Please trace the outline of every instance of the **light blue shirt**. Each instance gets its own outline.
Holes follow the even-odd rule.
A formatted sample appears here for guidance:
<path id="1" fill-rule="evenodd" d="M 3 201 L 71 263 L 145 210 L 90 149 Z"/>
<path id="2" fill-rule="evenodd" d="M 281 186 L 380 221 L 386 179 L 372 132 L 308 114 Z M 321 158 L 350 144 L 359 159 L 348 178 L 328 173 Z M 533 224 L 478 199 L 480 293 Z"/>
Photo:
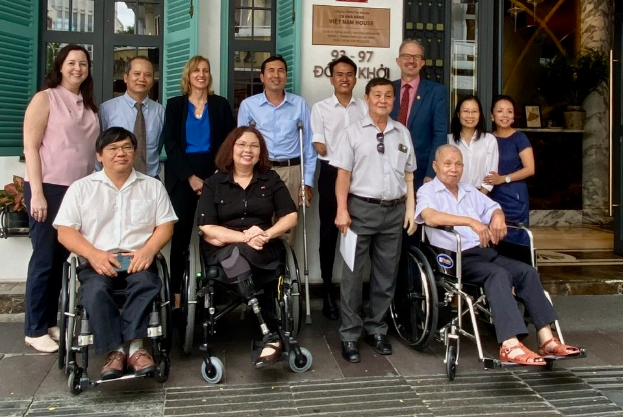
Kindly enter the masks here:
<path id="1" fill-rule="evenodd" d="M 160 155 L 163 145 L 163 141 L 161 135 L 164 123 L 165 115 L 165 108 L 160 104 L 147 97 L 142 103 L 146 129 L 146 157 L 147 175 L 154 177 L 158 175 L 160 170 Z M 123 95 L 109 100 L 101 104 L 99 108 L 100 122 L 102 131 L 115 126 L 122 127 L 132 132 L 134 129 L 137 113 L 135 106 L 136 100 L 132 99 L 127 92 Z M 97 163 L 96 166 L 97 171 L 101 170 L 101 164 Z"/>
<path id="2" fill-rule="evenodd" d="M 262 134 L 266 142 L 270 160 L 285 160 L 300 157 L 300 152 L 298 130 L 298 122 L 301 121 L 303 125 L 304 183 L 313 188 L 317 158 L 317 154 L 311 142 L 312 133 L 310 122 L 310 111 L 305 101 L 302 97 L 286 92 L 284 99 L 279 106 L 275 106 L 267 100 L 265 93 L 263 92 L 243 100 L 238 110 L 238 126 L 249 126 L 252 120 L 256 123 L 256 127 Z"/>
<path id="3" fill-rule="evenodd" d="M 417 190 L 417 203 L 415 213 L 415 219 L 417 223 L 423 224 L 424 220 L 421 215 L 423 210 L 429 208 L 437 211 L 459 216 L 465 216 L 478 220 L 484 224 L 488 225 L 495 210 L 501 206 L 479 191 L 472 185 L 460 182 L 457 199 L 436 176 L 432 181 L 424 184 Z M 455 252 L 457 248 L 456 238 L 454 234 L 433 228 L 426 228 L 427 237 L 432 245 Z M 479 237 L 469 226 L 455 226 L 454 228 L 461 236 L 462 252 L 480 245 Z"/>

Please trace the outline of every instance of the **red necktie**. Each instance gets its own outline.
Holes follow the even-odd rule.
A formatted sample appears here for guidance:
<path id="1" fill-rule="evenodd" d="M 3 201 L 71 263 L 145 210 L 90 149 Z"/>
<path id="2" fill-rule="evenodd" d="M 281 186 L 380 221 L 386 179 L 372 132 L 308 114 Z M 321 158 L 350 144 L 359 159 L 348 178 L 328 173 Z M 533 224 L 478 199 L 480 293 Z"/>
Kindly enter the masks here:
<path id="1" fill-rule="evenodd" d="M 400 106 L 398 118 L 398 122 L 399 122 L 406 126 L 407 124 L 407 119 L 409 103 L 409 91 L 411 87 L 409 84 L 404 84 L 404 91 L 400 101 Z"/>

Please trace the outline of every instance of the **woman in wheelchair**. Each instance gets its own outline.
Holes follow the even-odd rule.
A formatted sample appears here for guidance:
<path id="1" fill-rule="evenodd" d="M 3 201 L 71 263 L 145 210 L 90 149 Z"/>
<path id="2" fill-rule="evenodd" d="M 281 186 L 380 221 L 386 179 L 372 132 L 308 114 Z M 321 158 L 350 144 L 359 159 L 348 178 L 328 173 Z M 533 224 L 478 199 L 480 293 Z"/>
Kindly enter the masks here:
<path id="1" fill-rule="evenodd" d="M 236 285 L 240 294 L 251 300 L 255 294 L 252 277 L 255 269 L 271 270 L 276 268 L 284 255 L 284 248 L 278 237 L 297 225 L 297 210 L 284 183 L 271 168 L 267 147 L 261 133 L 253 127 L 244 126 L 234 129 L 225 140 L 216 157 L 217 173 L 205 180 L 198 208 L 198 225 L 203 234 L 202 250 L 208 265 L 220 264 L 231 283 Z M 264 348 L 255 363 L 257 369 L 276 362 L 281 356 L 281 345 L 277 334 L 271 333 L 259 315 L 263 336 Z"/>
<path id="2" fill-rule="evenodd" d="M 529 265 L 500 255 L 494 247 L 507 233 L 505 217 L 498 204 L 479 192 L 471 185 L 459 182 L 463 171 L 462 153 L 453 145 L 444 145 L 438 148 L 433 165 L 437 178 L 419 188 L 417 195 L 416 221 L 433 228 L 426 228 L 427 236 L 431 245 L 452 251 L 458 250 L 455 234 L 434 228 L 439 226 L 453 226 L 461 238 L 461 268 L 463 282 L 475 284 L 484 288 L 493 316 L 498 341 L 500 345 L 500 362 L 542 366 L 547 365 L 544 356 L 556 357 L 578 355 L 581 351 L 575 347 L 563 344 L 553 335 L 550 324 L 557 319 L 557 314 L 545 295 L 536 269 Z M 522 301 L 536 328 L 539 345 L 539 355 L 525 347 L 519 340 L 528 335 L 525 324 L 511 290 Z"/>

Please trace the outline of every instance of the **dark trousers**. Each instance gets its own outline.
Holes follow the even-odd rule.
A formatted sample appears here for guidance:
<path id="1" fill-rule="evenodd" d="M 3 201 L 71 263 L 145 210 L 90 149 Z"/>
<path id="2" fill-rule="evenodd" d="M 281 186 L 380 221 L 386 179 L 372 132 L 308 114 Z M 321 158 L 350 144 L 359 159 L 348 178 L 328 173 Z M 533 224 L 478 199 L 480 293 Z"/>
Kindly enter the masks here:
<path id="1" fill-rule="evenodd" d="M 320 231 L 320 240 L 319 247 L 320 265 L 323 282 L 323 292 L 330 296 L 333 288 L 332 281 L 336 243 L 339 231 L 335 224 L 335 220 L 337 209 L 337 205 L 335 191 L 335 185 L 337 174 L 337 169 L 324 160 L 320 160 L 320 171 L 318 181 L 319 207 Z"/>
<path id="2" fill-rule="evenodd" d="M 483 287 L 492 311 L 497 337 L 499 343 L 514 337 L 522 338 L 526 337 L 528 333 L 521 314 L 512 293 L 512 286 L 516 295 L 523 303 L 537 330 L 551 323 L 558 318 L 553 307 L 546 297 L 537 272 L 532 266 L 500 255 L 492 248 L 473 248 L 462 253 L 462 278 L 464 282 L 476 284 Z"/>
<path id="3" fill-rule="evenodd" d="M 355 253 L 354 271 L 351 271 L 343 260 L 342 282 L 340 287 L 342 324 L 339 330 L 341 341 L 357 341 L 363 330 L 368 334 L 386 334 L 388 326 L 383 320 L 393 298 L 396 285 L 396 276 L 398 271 L 405 207 L 404 203 L 391 207 L 383 207 L 351 197 L 348 202 L 348 209 L 352 222 L 350 226 L 354 233 L 358 235 Z M 364 321 L 359 315 L 362 303 L 362 287 L 365 261 L 369 256 L 371 261 L 370 282 L 370 309 Z"/>
<path id="4" fill-rule="evenodd" d="M 151 303 L 161 290 L 161 282 L 159 277 L 151 271 L 143 271 L 128 275 L 120 275 L 113 278 L 98 274 L 91 267 L 79 272 L 81 302 L 89 317 L 90 328 L 93 335 L 96 354 L 104 354 L 122 345 L 124 342 L 146 337 Z M 114 281 L 125 281 L 125 300 L 122 312 L 120 312 L 113 298 L 113 289 L 121 287 Z"/>
<path id="5" fill-rule="evenodd" d="M 25 296 L 25 312 L 24 335 L 30 337 L 39 337 L 47 334 L 49 328 L 57 325 L 58 300 L 62 283 L 62 277 L 63 263 L 67 260 L 69 253 L 58 241 L 57 231 L 52 225 L 68 187 L 59 185 L 43 184 L 43 192 L 47 202 L 47 219 L 43 222 L 37 222 L 30 216 L 31 210 L 30 206 L 32 195 L 30 185 L 27 181 L 24 185 L 24 196 L 29 218 L 30 237 L 32 242 L 33 252 L 29 262 Z"/>

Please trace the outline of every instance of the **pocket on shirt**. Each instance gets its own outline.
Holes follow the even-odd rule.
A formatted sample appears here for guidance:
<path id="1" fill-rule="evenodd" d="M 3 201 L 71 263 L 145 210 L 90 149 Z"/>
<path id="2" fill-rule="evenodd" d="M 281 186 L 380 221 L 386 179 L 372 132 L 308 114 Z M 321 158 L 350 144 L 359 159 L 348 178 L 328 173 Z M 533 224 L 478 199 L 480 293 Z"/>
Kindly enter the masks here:
<path id="1" fill-rule="evenodd" d="M 152 199 L 147 199 L 137 200 L 133 199 L 131 202 L 131 220 L 132 224 L 137 225 L 146 225 L 150 224 L 153 220 L 153 216 L 155 209 L 156 201 Z"/>
<path id="2" fill-rule="evenodd" d="M 408 152 L 402 152 L 397 149 L 394 149 L 389 156 L 390 157 L 390 161 L 395 170 L 404 174 L 405 170 L 408 157 Z"/>
<path id="3" fill-rule="evenodd" d="M 292 135 L 292 133 L 297 133 L 298 125 L 299 120 L 278 119 L 275 123 L 276 131 L 275 133 L 277 138 L 282 138 L 286 135 Z"/>

